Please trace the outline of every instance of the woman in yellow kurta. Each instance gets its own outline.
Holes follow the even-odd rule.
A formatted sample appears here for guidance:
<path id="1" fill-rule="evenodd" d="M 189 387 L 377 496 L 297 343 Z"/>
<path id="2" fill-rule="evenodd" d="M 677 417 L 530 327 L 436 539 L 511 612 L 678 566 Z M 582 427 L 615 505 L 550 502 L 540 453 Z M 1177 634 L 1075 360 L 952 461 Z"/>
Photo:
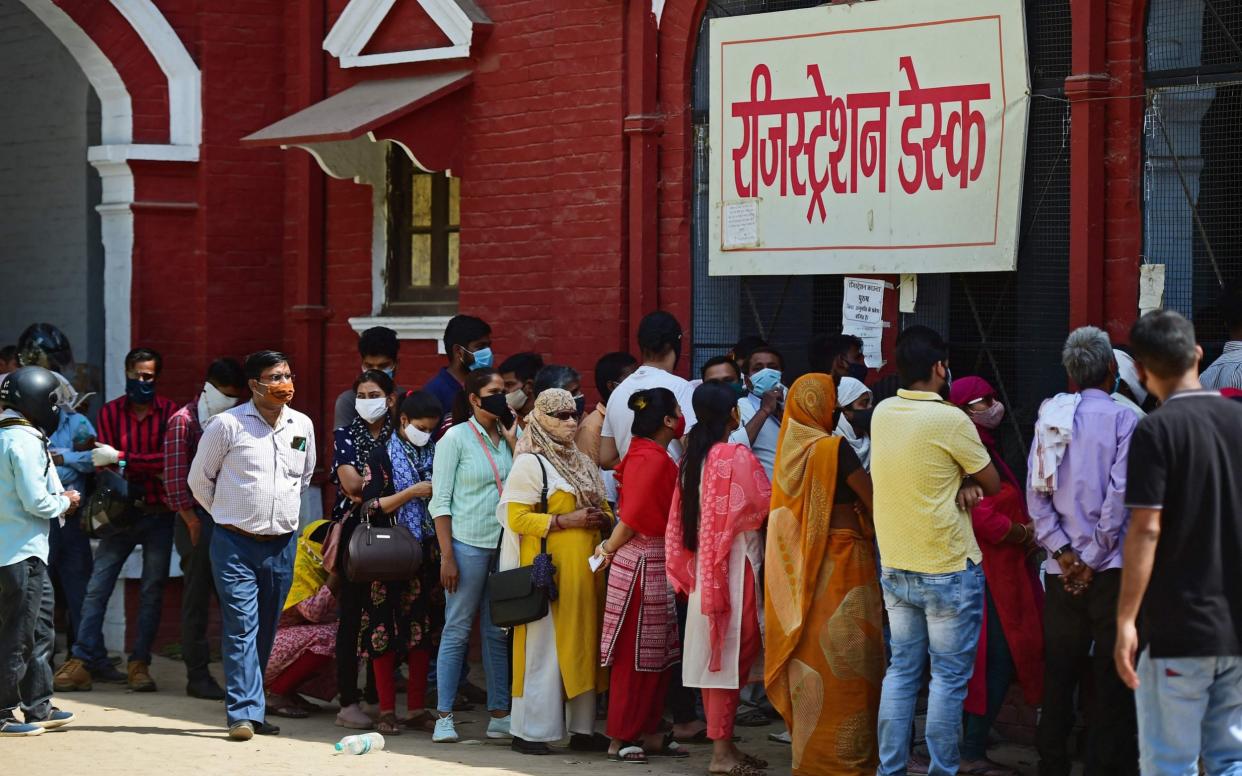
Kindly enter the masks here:
<path id="1" fill-rule="evenodd" d="M 605 581 L 603 573 L 593 573 L 588 563 L 601 539 L 601 530 L 613 521 L 597 466 L 574 445 L 577 409 L 571 393 L 551 388 L 538 396 L 514 455 L 515 459 L 498 508 L 498 518 L 505 529 L 500 560 L 500 569 L 534 564 L 544 538 L 555 568 L 554 595 L 547 617 L 513 629 L 513 699 L 511 729 L 514 750 L 526 754 L 548 754 L 547 743 L 562 740 L 570 732 L 573 750 L 606 751 L 609 740 L 594 733 L 597 693 L 607 689 L 607 672 L 599 667 L 599 648 Z M 546 477 L 547 513 L 538 511 Z"/>
<path id="2" fill-rule="evenodd" d="M 776 453 L 766 551 L 766 601 L 765 682 L 770 700 L 788 724 L 792 741 L 792 770 L 795 776 L 833 776 L 874 774 L 878 764 L 876 730 L 884 657 L 882 639 L 882 599 L 877 576 L 871 520 L 872 492 L 870 479 L 851 447 L 841 437 L 829 436 L 835 427 L 836 393 L 831 377 L 821 374 L 804 375 L 790 388 Z"/>

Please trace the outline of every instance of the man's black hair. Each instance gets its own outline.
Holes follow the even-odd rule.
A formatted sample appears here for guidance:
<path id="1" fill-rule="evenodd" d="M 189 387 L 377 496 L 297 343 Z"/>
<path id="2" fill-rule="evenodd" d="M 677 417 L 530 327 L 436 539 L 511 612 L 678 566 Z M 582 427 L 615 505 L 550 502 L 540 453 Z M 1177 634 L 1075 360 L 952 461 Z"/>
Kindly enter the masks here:
<path id="1" fill-rule="evenodd" d="M 143 347 L 139 347 L 132 350 L 126 355 L 124 363 L 126 371 L 133 369 L 136 364 L 149 361 L 155 361 L 155 369 L 157 376 L 162 372 L 162 356 L 156 351 L 152 349 Z"/>
<path id="2" fill-rule="evenodd" d="M 396 330 L 381 326 L 376 326 L 366 330 L 359 336 L 358 345 L 359 354 L 363 357 L 372 356 L 386 356 L 394 361 L 398 358 L 399 344 Z"/>
<path id="3" fill-rule="evenodd" d="M 245 389 L 247 380 L 242 367 L 235 359 L 228 357 L 217 359 L 211 363 L 207 371 L 207 380 L 217 387 L 232 387 L 239 390 Z"/>
<path id="4" fill-rule="evenodd" d="M 766 344 L 757 347 L 748 354 L 746 360 L 748 373 L 750 368 L 750 358 L 759 353 L 768 353 L 776 357 L 781 369 L 784 370 L 785 366 L 785 360 L 782 353 L 774 347 Z"/>
<path id="5" fill-rule="evenodd" d="M 643 352 L 657 355 L 662 354 L 670 348 L 677 349 L 683 334 L 683 330 L 680 324 L 672 314 L 662 310 L 658 310 L 644 316 L 638 328 L 637 335 L 637 341 Z"/>
<path id="6" fill-rule="evenodd" d="M 808 362 L 812 372 L 828 374 L 832 372 L 833 363 L 840 356 L 845 356 L 852 349 L 856 348 L 862 351 L 863 345 L 862 339 L 854 335 L 838 334 L 831 335 L 821 335 L 814 338 L 808 348 Z"/>
<path id="7" fill-rule="evenodd" d="M 558 388 L 568 390 L 567 386 L 575 382 L 581 383 L 581 376 L 574 368 L 565 365 L 549 364 L 541 369 L 536 376 L 534 382 L 534 391 L 536 397 L 544 391 L 553 388 Z"/>
<path id="8" fill-rule="evenodd" d="M 727 365 L 732 368 L 737 378 L 741 377 L 735 360 L 727 355 L 721 355 L 709 359 L 703 366 L 700 371 L 700 379 L 706 381 L 706 375 L 709 369 L 722 365 Z"/>
<path id="9" fill-rule="evenodd" d="M 544 361 L 539 354 L 532 352 L 520 352 L 509 357 L 501 364 L 497 371 L 502 375 L 512 373 L 520 383 L 529 380 L 534 380 L 539 371 L 544 365 Z"/>
<path id="10" fill-rule="evenodd" d="M 631 353 L 618 351 L 606 354 L 597 361 L 594 368 L 595 385 L 605 403 L 607 402 L 612 392 L 608 387 L 608 383 L 621 383 L 621 373 L 628 367 L 637 365 L 638 361 Z"/>
<path id="11" fill-rule="evenodd" d="M 451 362 L 453 358 L 454 347 L 459 345 L 464 348 L 470 343 L 491 335 L 491 327 L 482 319 L 468 315 L 456 315 L 451 318 L 445 329 L 443 340 L 446 354 Z"/>
<path id="12" fill-rule="evenodd" d="M 905 329 L 897 338 L 895 352 L 896 364 L 902 387 L 908 388 L 914 383 L 929 380 L 937 363 L 946 362 L 949 357 L 948 346 L 939 333 L 926 326 L 917 325 Z"/>
<path id="13" fill-rule="evenodd" d="M 1139 318 L 1130 330 L 1130 342 L 1134 358 L 1149 372 L 1158 377 L 1167 379 L 1182 376 L 1194 367 L 1197 359 L 1196 338 L 1193 324 L 1177 312 L 1166 310 L 1154 310 Z"/>
<path id="14" fill-rule="evenodd" d="M 261 350 L 246 356 L 243 366 L 247 379 L 259 380 L 264 371 L 282 363 L 288 364 L 288 359 L 286 355 L 280 352 L 272 350 Z"/>

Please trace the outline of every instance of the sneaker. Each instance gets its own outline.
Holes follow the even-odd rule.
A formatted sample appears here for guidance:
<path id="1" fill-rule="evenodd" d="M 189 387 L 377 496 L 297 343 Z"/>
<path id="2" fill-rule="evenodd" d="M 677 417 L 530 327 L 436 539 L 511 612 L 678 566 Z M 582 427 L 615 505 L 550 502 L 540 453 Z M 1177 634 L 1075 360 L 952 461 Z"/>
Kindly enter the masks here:
<path id="1" fill-rule="evenodd" d="M 139 661 L 131 661 L 128 665 L 128 670 L 127 683 L 130 690 L 136 692 L 155 692 L 157 687 L 149 672 L 149 667 L 147 663 Z"/>
<path id="2" fill-rule="evenodd" d="M 457 743 L 459 738 L 455 729 L 453 716 L 450 714 L 446 716 L 441 716 L 437 718 L 432 738 L 432 743 Z"/>
<path id="3" fill-rule="evenodd" d="M 510 726 L 511 724 L 511 716 L 507 715 L 500 718 L 492 717 L 489 722 L 486 733 L 487 738 L 492 739 L 503 739 L 512 737 Z"/>
<path id="4" fill-rule="evenodd" d="M 71 658 L 54 674 L 53 687 L 55 692 L 88 691 L 92 689 L 92 675 L 81 659 Z"/>
<path id="5" fill-rule="evenodd" d="M 340 727 L 358 730 L 369 730 L 373 728 L 374 724 L 370 717 L 360 708 L 359 704 L 352 704 L 341 708 L 336 717 L 335 724 Z"/>
<path id="6" fill-rule="evenodd" d="M 22 723 L 17 722 L 15 718 L 9 718 L 4 720 L 0 721 L 0 737 L 20 737 L 40 735 L 45 732 L 44 728 L 34 724 Z"/>
<path id="7" fill-rule="evenodd" d="M 214 677 L 209 677 L 188 682 L 186 688 L 186 694 L 190 697 L 212 701 L 217 701 L 224 700 L 225 696 L 225 692 L 216 681 Z"/>
<path id="8" fill-rule="evenodd" d="M 237 741 L 248 741 L 252 739 L 255 732 L 253 723 L 247 720 L 243 720 L 231 725 L 228 730 L 228 735 L 230 739 Z"/>
<path id="9" fill-rule="evenodd" d="M 46 730 L 56 729 L 70 723 L 75 719 L 75 715 L 71 712 L 61 710 L 54 706 L 49 709 L 48 716 L 41 720 L 31 719 L 26 720 L 27 724 L 34 725 Z"/>

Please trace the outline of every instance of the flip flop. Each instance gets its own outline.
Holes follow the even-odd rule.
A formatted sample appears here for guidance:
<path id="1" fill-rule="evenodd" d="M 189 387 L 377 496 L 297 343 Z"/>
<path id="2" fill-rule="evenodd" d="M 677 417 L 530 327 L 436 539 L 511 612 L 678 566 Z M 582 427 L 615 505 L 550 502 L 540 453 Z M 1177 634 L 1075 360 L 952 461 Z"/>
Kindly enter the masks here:
<path id="1" fill-rule="evenodd" d="M 742 763 L 758 770 L 765 770 L 770 767 L 767 761 L 749 754 L 742 753 L 741 758 Z"/>
<path id="2" fill-rule="evenodd" d="M 273 716 L 292 719 L 305 719 L 311 715 L 308 711 L 291 702 L 290 703 L 267 707 L 267 713 Z"/>
<path id="3" fill-rule="evenodd" d="M 403 729 L 416 731 L 429 732 L 434 732 L 435 726 L 435 716 L 425 711 L 424 712 L 412 715 L 400 720 L 399 724 Z"/>
<path id="4" fill-rule="evenodd" d="M 647 757 L 642 747 L 633 745 L 622 747 L 616 754 L 608 753 L 608 759 L 613 762 L 617 762 L 627 764 L 647 764 Z"/>
<path id="5" fill-rule="evenodd" d="M 375 727 L 376 731 L 385 736 L 393 736 L 400 735 L 402 731 L 401 725 L 394 712 L 380 714 Z"/>
<path id="6" fill-rule="evenodd" d="M 662 748 L 658 751 L 648 754 L 649 758 L 683 759 L 690 757 L 690 753 L 673 740 L 672 735 L 670 734 L 665 737 Z"/>
<path id="7" fill-rule="evenodd" d="M 764 772 L 746 764 L 743 763 L 736 765 L 727 772 L 715 771 L 708 771 L 709 776 L 766 776 Z"/>

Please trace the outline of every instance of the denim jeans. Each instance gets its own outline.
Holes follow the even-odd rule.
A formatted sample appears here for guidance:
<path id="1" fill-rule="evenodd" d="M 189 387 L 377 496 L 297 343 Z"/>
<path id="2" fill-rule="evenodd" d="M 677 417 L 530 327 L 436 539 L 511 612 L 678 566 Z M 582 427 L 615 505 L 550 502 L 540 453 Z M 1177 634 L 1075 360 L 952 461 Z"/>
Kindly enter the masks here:
<path id="1" fill-rule="evenodd" d="M 1140 656 L 1137 667 L 1140 684 L 1136 696 L 1142 773 L 1172 776 L 1197 776 L 1200 756 L 1209 776 L 1239 776 L 1242 772 L 1242 657 L 1152 658 L 1146 649 Z"/>
<path id="2" fill-rule="evenodd" d="M 80 513 L 67 517 L 64 527 L 60 525 L 59 520 L 50 520 L 48 568 L 53 581 L 59 589 L 66 605 L 68 621 L 68 640 L 70 648 L 75 641 L 80 627 L 82 610 L 93 565 L 92 553 L 89 539 L 82 527 Z"/>
<path id="3" fill-rule="evenodd" d="M 959 736 L 968 681 L 972 676 L 984 605 L 984 580 L 981 568 L 969 561 L 964 571 L 931 575 L 883 567 L 881 581 L 891 628 L 892 653 L 889 668 L 883 681 L 878 728 L 880 775 L 906 774 L 915 706 L 926 663 L 930 655 L 931 680 L 926 727 L 926 739 L 930 754 L 929 776 L 956 774 L 959 763 Z"/>
<path id="4" fill-rule="evenodd" d="M 474 547 L 453 539 L 452 546 L 459 574 L 457 592 L 446 594 L 445 622 L 437 658 L 437 709 L 443 713 L 451 712 L 467 655 L 471 630 L 476 614 L 480 617 L 483 640 L 482 652 L 488 698 L 487 704 L 489 711 L 509 711 L 511 699 L 509 651 L 507 633 L 492 624 L 486 592 L 487 579 L 495 549 Z"/>
<path id="5" fill-rule="evenodd" d="M 212 598 L 215 592 L 210 559 L 210 551 L 214 522 L 206 510 L 195 507 L 201 528 L 197 545 L 192 543 L 189 532 L 180 516 L 174 516 L 175 526 L 174 542 L 180 557 L 183 580 L 183 590 L 181 606 L 181 626 L 182 656 L 189 682 L 204 681 L 211 678 L 208 668 L 210 653 L 207 630 Z"/>
<path id="6" fill-rule="evenodd" d="M 212 533 L 210 560 L 221 607 L 222 623 L 222 661 L 225 680 L 227 722 L 230 726 L 245 719 L 257 723 L 265 721 L 264 676 L 284 602 L 291 586 L 297 545 L 293 533 L 267 541 L 261 541 L 217 527 Z"/>
<path id="7" fill-rule="evenodd" d="M 144 516 L 134 529 L 100 540 L 82 611 L 82 619 L 71 655 L 84 661 L 88 670 L 97 670 L 108 666 L 107 650 L 103 640 L 102 628 L 106 607 L 125 561 L 136 546 L 143 546 L 143 566 L 137 636 L 129 660 L 150 664 L 152 645 L 161 620 L 163 591 L 169 572 L 174 529 L 172 512 Z"/>
<path id="8" fill-rule="evenodd" d="M 53 624 L 54 594 L 46 566 L 41 559 L 32 557 L 0 568 L 0 719 L 15 719 L 14 710 L 20 705 L 27 721 L 47 719 L 53 692 L 50 661 L 55 637 Z"/>

